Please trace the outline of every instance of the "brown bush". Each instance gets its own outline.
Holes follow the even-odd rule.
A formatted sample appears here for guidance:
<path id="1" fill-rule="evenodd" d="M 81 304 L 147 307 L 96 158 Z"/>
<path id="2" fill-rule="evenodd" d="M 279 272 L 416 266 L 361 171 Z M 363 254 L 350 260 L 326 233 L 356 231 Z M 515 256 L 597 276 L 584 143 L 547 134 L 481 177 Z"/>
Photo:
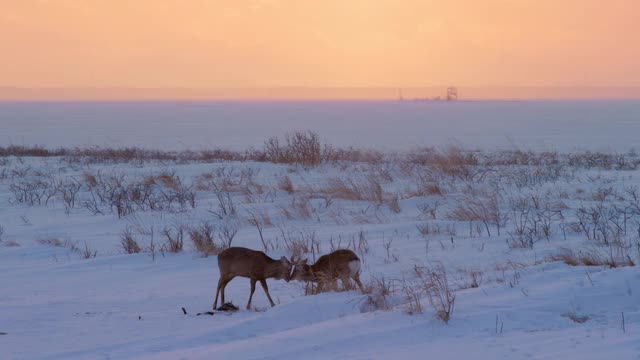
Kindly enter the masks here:
<path id="1" fill-rule="evenodd" d="M 436 311 L 436 316 L 447 324 L 450 320 L 454 309 L 456 295 L 449 285 L 446 270 L 442 264 L 429 267 L 424 267 L 414 266 L 414 273 L 416 277 L 417 283 L 422 291 L 426 294 L 430 304 Z"/>
<path id="2" fill-rule="evenodd" d="M 294 190 L 293 184 L 291 180 L 288 176 L 284 176 L 278 180 L 278 184 L 277 185 L 279 189 L 291 194 L 295 191 Z"/>
<path id="3" fill-rule="evenodd" d="M 182 252 L 184 243 L 184 234 L 186 229 L 186 225 L 178 224 L 172 227 L 170 226 L 165 226 L 161 233 L 161 235 L 165 237 L 165 243 L 161 246 L 161 250 L 172 253 L 177 253 Z"/>
<path id="4" fill-rule="evenodd" d="M 120 245 L 124 252 L 128 254 L 136 253 L 140 253 L 141 249 L 139 245 L 135 239 L 132 231 L 130 228 L 126 228 L 122 233 L 120 237 Z"/>
<path id="5" fill-rule="evenodd" d="M 613 268 L 628 266 L 635 266 L 635 262 L 628 256 L 616 256 L 612 253 L 609 255 L 604 255 L 596 250 L 575 252 L 571 249 L 563 248 L 557 253 L 548 256 L 547 261 L 561 261 L 570 266 L 577 266 L 581 265 L 588 266 L 606 266 Z"/>
<path id="6" fill-rule="evenodd" d="M 209 223 L 204 223 L 202 225 L 190 228 L 188 232 L 191 240 L 197 252 L 199 252 L 202 256 L 207 257 L 211 255 L 218 255 L 225 248 L 215 242 L 214 231 L 214 226 Z"/>
<path id="7" fill-rule="evenodd" d="M 271 162 L 278 163 L 296 164 L 305 165 L 317 165 L 321 163 L 322 159 L 322 146 L 318 135 L 311 131 L 303 132 L 299 131 L 285 135 L 283 144 L 277 137 L 273 137 L 264 142 L 264 151 L 266 159 Z"/>
<path id="8" fill-rule="evenodd" d="M 365 301 L 361 304 L 360 309 L 361 312 L 371 312 L 380 310 L 387 311 L 392 307 L 389 301 L 389 297 L 393 294 L 392 282 L 382 276 L 378 277 L 374 276 L 369 284 L 365 285 L 365 289 L 364 293 L 366 294 Z"/>

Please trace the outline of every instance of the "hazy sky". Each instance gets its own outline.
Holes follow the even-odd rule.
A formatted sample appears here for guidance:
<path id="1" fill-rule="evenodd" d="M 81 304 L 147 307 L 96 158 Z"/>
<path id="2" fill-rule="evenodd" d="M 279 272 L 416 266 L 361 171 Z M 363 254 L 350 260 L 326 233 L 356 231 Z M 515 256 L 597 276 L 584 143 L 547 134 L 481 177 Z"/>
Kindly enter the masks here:
<path id="1" fill-rule="evenodd" d="M 640 1 L 635 0 L 320 0 L 0 0 L 0 86 L 47 87 L 260 87 L 287 86 L 318 87 L 401 87 L 455 84 L 463 86 L 640 86 Z"/>

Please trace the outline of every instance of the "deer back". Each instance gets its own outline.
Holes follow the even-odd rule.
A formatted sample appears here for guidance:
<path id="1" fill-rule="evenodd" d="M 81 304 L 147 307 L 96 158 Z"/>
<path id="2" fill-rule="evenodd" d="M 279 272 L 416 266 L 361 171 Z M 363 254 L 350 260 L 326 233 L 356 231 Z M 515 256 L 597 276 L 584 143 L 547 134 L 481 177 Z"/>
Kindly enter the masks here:
<path id="1" fill-rule="evenodd" d="M 263 252 L 240 247 L 233 247 L 225 250 L 218 255 L 218 264 L 221 275 L 230 276 L 237 276 L 255 279 L 261 279 L 272 278 L 289 280 L 289 276 L 291 269 L 291 262 L 283 256 L 280 260 L 272 259 Z"/>
<path id="2" fill-rule="evenodd" d="M 353 251 L 345 249 L 341 249 L 320 257 L 315 264 L 311 265 L 302 264 L 296 267 L 293 277 L 299 280 L 308 281 L 313 281 L 317 282 L 326 279 L 350 276 L 359 271 L 359 265 L 360 259 Z"/>

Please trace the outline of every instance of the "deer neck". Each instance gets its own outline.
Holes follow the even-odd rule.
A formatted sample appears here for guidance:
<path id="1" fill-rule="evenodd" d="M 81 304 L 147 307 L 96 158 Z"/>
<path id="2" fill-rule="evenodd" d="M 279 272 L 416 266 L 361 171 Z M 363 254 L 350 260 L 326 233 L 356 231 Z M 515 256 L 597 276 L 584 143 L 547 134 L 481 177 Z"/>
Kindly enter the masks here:
<path id="1" fill-rule="evenodd" d="M 265 278 L 270 278 L 279 277 L 281 274 L 281 266 L 280 261 L 275 260 L 271 259 L 265 266 Z"/>

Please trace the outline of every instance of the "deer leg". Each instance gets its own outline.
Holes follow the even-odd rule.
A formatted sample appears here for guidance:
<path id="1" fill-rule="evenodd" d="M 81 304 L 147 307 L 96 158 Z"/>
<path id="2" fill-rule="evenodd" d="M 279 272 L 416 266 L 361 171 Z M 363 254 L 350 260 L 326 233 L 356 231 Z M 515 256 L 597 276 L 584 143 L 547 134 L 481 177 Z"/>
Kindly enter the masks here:
<path id="1" fill-rule="evenodd" d="M 255 291 L 256 279 L 251 278 L 250 280 L 251 288 L 250 296 L 247 304 L 246 309 L 249 310 L 251 305 L 252 297 Z"/>
<path id="2" fill-rule="evenodd" d="M 222 275 L 219 279 L 216 292 L 215 298 L 213 306 L 213 310 L 215 310 L 217 307 L 218 300 L 218 296 L 221 290 L 223 282 L 223 278 Z"/>
<path id="3" fill-rule="evenodd" d="M 363 285 L 360 280 L 359 275 L 359 273 L 355 273 L 352 277 L 356 283 L 362 293 L 365 293 L 365 290 Z"/>
<path id="4" fill-rule="evenodd" d="M 334 277 L 330 278 L 330 286 L 329 290 L 332 291 L 338 291 L 338 282 L 337 278 L 332 278 Z"/>
<path id="5" fill-rule="evenodd" d="M 350 290 L 352 289 L 352 285 L 349 276 L 345 276 L 341 278 L 341 281 L 345 290 Z"/>
<path id="6" fill-rule="evenodd" d="M 221 304 L 224 305 L 225 303 L 225 289 L 227 285 L 233 278 L 232 276 L 231 278 L 225 279 L 225 280 L 222 286 L 221 293 Z"/>
<path id="7" fill-rule="evenodd" d="M 269 293 L 267 284 L 265 279 L 261 279 L 260 282 L 266 295 L 272 307 L 276 305 L 275 304 L 272 299 Z"/>

